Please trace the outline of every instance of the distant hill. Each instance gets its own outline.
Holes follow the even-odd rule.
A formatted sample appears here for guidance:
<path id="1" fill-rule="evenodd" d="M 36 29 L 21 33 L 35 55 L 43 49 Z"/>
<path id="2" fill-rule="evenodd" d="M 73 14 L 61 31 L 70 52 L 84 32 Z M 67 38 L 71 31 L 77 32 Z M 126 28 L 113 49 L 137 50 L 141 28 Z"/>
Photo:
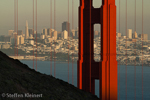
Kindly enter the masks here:
<path id="1" fill-rule="evenodd" d="M 70 84 L 59 79 L 57 79 L 52 76 L 40 73 L 35 71 L 36 70 L 31 69 L 26 65 L 22 63 L 18 60 L 13 60 L 15 59 L 10 58 L 5 54 L 0 51 L 0 96 L 0 100 L 99 100 L 96 96 L 89 93 L 81 90 Z"/>

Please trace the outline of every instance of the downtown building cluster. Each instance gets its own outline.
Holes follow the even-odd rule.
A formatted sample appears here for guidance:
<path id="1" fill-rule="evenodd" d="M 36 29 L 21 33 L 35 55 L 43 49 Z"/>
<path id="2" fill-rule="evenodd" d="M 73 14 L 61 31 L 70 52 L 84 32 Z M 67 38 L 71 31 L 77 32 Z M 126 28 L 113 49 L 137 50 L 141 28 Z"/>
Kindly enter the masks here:
<path id="1" fill-rule="evenodd" d="M 62 25 L 62 30 L 60 31 L 48 28 L 42 28 L 41 33 L 37 33 L 34 29 L 28 28 L 28 22 L 26 21 L 25 31 L 24 35 L 22 30 L 18 30 L 16 33 L 14 30 L 8 30 L 8 35 L 5 36 L 3 35 L 0 36 L 0 49 L 4 51 L 5 51 L 9 50 L 8 55 L 13 58 L 15 58 L 13 50 L 16 48 L 18 49 L 20 54 L 19 55 L 17 59 L 26 60 L 38 59 L 39 60 L 50 60 L 50 52 L 54 52 L 55 50 L 56 55 L 55 59 L 61 61 L 59 60 L 67 61 L 68 57 L 68 52 L 69 50 L 70 59 L 77 61 L 78 59 L 78 28 L 74 29 L 70 29 L 70 24 L 67 22 L 63 22 Z M 116 41 L 117 45 L 116 49 L 117 55 L 117 61 L 120 61 L 121 64 L 125 64 L 126 60 L 128 60 L 128 64 L 134 64 L 134 60 L 136 60 L 138 65 L 139 64 L 141 63 L 143 58 L 143 60 L 144 64 L 148 64 L 150 61 L 150 52 L 149 54 L 150 48 L 150 43 L 148 39 L 148 34 L 137 34 L 137 32 L 132 32 L 132 28 L 127 30 L 127 35 L 122 35 L 122 33 L 120 33 L 116 32 Z M 96 61 L 100 61 L 101 59 L 100 53 L 101 51 L 101 33 L 95 29 L 94 34 L 94 46 L 93 44 L 94 50 L 94 60 Z M 37 50 L 37 58 L 34 54 L 33 56 L 33 51 L 36 52 Z M 143 43 L 143 52 L 142 49 L 142 41 Z M 74 54 L 74 57 L 72 58 L 72 54 Z M 127 58 L 126 55 L 126 50 L 127 52 Z M 53 57 L 52 58 L 54 59 L 54 55 L 52 55 Z M 135 48 L 135 44 L 136 42 L 136 46 Z M 136 49 L 136 53 L 135 55 L 135 51 Z M 57 58 L 59 58 L 61 59 L 57 59 Z M 34 46 L 34 51 L 33 49 Z"/>

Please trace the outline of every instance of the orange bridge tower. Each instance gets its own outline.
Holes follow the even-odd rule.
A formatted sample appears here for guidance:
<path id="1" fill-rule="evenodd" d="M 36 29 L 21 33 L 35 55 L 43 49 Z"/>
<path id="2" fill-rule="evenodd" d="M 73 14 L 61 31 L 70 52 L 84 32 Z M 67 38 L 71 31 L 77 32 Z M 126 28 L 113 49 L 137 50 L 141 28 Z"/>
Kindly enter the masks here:
<path id="1" fill-rule="evenodd" d="M 78 71 L 77 75 L 78 79 L 78 88 L 92 93 L 95 94 L 95 79 L 99 79 L 100 83 L 99 92 L 100 90 L 100 99 L 103 100 L 117 100 L 117 70 L 116 51 L 116 11 L 115 0 L 102 0 L 102 6 L 99 8 L 94 8 L 92 5 L 93 0 L 80 0 L 79 13 L 79 52 L 78 67 Z M 99 62 L 95 62 L 94 59 L 94 49 L 93 45 L 94 33 L 94 24 L 101 24 L 101 61 Z"/>

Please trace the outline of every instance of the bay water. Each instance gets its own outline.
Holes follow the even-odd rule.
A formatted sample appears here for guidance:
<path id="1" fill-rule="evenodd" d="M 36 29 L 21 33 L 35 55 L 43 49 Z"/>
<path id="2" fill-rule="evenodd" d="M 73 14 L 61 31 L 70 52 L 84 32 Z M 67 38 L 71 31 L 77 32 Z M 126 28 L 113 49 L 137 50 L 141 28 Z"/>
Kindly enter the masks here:
<path id="1" fill-rule="evenodd" d="M 135 67 L 133 66 L 127 66 L 127 86 L 126 83 L 126 66 L 124 65 L 118 65 L 118 100 L 126 100 L 126 96 L 127 96 L 127 100 L 135 100 L 135 96 L 136 98 L 136 100 L 142 100 L 142 66 L 136 66 L 136 74 L 135 73 Z M 143 100 L 150 100 L 150 67 L 148 66 L 143 66 Z M 55 77 L 67 82 L 68 82 L 68 63 L 66 62 L 55 62 L 56 66 L 55 64 L 56 71 L 55 69 L 56 76 Z M 73 76 L 72 75 L 72 63 L 69 63 L 69 83 L 72 84 L 77 87 L 77 63 L 73 63 Z M 49 75 L 50 75 L 50 61 L 37 61 L 37 70 L 38 72 L 43 73 Z M 99 80 L 95 80 L 95 96 L 96 94 L 99 98 Z M 27 65 L 31 68 L 33 69 L 33 61 L 20 61 L 23 63 Z M 54 62 L 52 62 L 52 76 L 54 76 Z M 36 67 L 36 66 L 34 66 L 34 70 Z M 73 81 L 72 82 L 72 77 L 73 77 Z M 127 90 L 127 95 L 126 92 L 126 88 Z M 34 61 L 34 65 L 36 65 L 35 63 Z M 135 82 L 136 80 L 136 84 L 135 86 Z M 136 75 L 136 79 L 135 76 L 135 74 Z M 120 72 L 119 70 L 120 67 Z M 136 91 L 135 89 L 136 86 Z"/>

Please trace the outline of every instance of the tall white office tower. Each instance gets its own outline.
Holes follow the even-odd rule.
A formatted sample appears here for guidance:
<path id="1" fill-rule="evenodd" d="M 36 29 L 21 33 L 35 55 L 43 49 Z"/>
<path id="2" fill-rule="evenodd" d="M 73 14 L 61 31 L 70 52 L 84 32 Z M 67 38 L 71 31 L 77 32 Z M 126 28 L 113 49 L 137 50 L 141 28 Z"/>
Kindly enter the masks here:
<path id="1" fill-rule="evenodd" d="M 68 33 L 65 29 L 62 34 L 63 34 L 63 39 L 68 39 Z"/>
<path id="2" fill-rule="evenodd" d="M 127 37 L 130 39 L 132 39 L 132 29 L 128 29 Z"/>
<path id="3" fill-rule="evenodd" d="M 135 30 L 134 37 L 137 38 L 137 36 L 138 38 L 137 33 Z"/>
<path id="4" fill-rule="evenodd" d="M 17 45 L 24 44 L 24 37 L 22 35 L 18 35 L 20 36 L 17 36 Z"/>
<path id="5" fill-rule="evenodd" d="M 68 31 L 64 30 L 64 39 L 68 39 Z"/>
<path id="6" fill-rule="evenodd" d="M 14 30 L 8 30 L 8 34 L 9 36 L 13 36 L 13 34 Z"/>
<path id="7" fill-rule="evenodd" d="M 28 39 L 29 37 L 28 27 L 28 23 L 26 19 L 26 21 L 25 32 L 25 39 Z"/>
<path id="8" fill-rule="evenodd" d="M 117 38 L 119 39 L 121 37 L 121 33 L 117 33 Z"/>
<path id="9" fill-rule="evenodd" d="M 19 40 L 20 44 L 24 44 L 24 37 L 22 36 L 20 36 Z"/>
<path id="10" fill-rule="evenodd" d="M 136 31 L 135 31 L 132 36 L 134 39 L 138 37 Z"/>
<path id="11" fill-rule="evenodd" d="M 54 31 L 53 34 L 54 40 L 57 40 L 57 31 Z"/>

